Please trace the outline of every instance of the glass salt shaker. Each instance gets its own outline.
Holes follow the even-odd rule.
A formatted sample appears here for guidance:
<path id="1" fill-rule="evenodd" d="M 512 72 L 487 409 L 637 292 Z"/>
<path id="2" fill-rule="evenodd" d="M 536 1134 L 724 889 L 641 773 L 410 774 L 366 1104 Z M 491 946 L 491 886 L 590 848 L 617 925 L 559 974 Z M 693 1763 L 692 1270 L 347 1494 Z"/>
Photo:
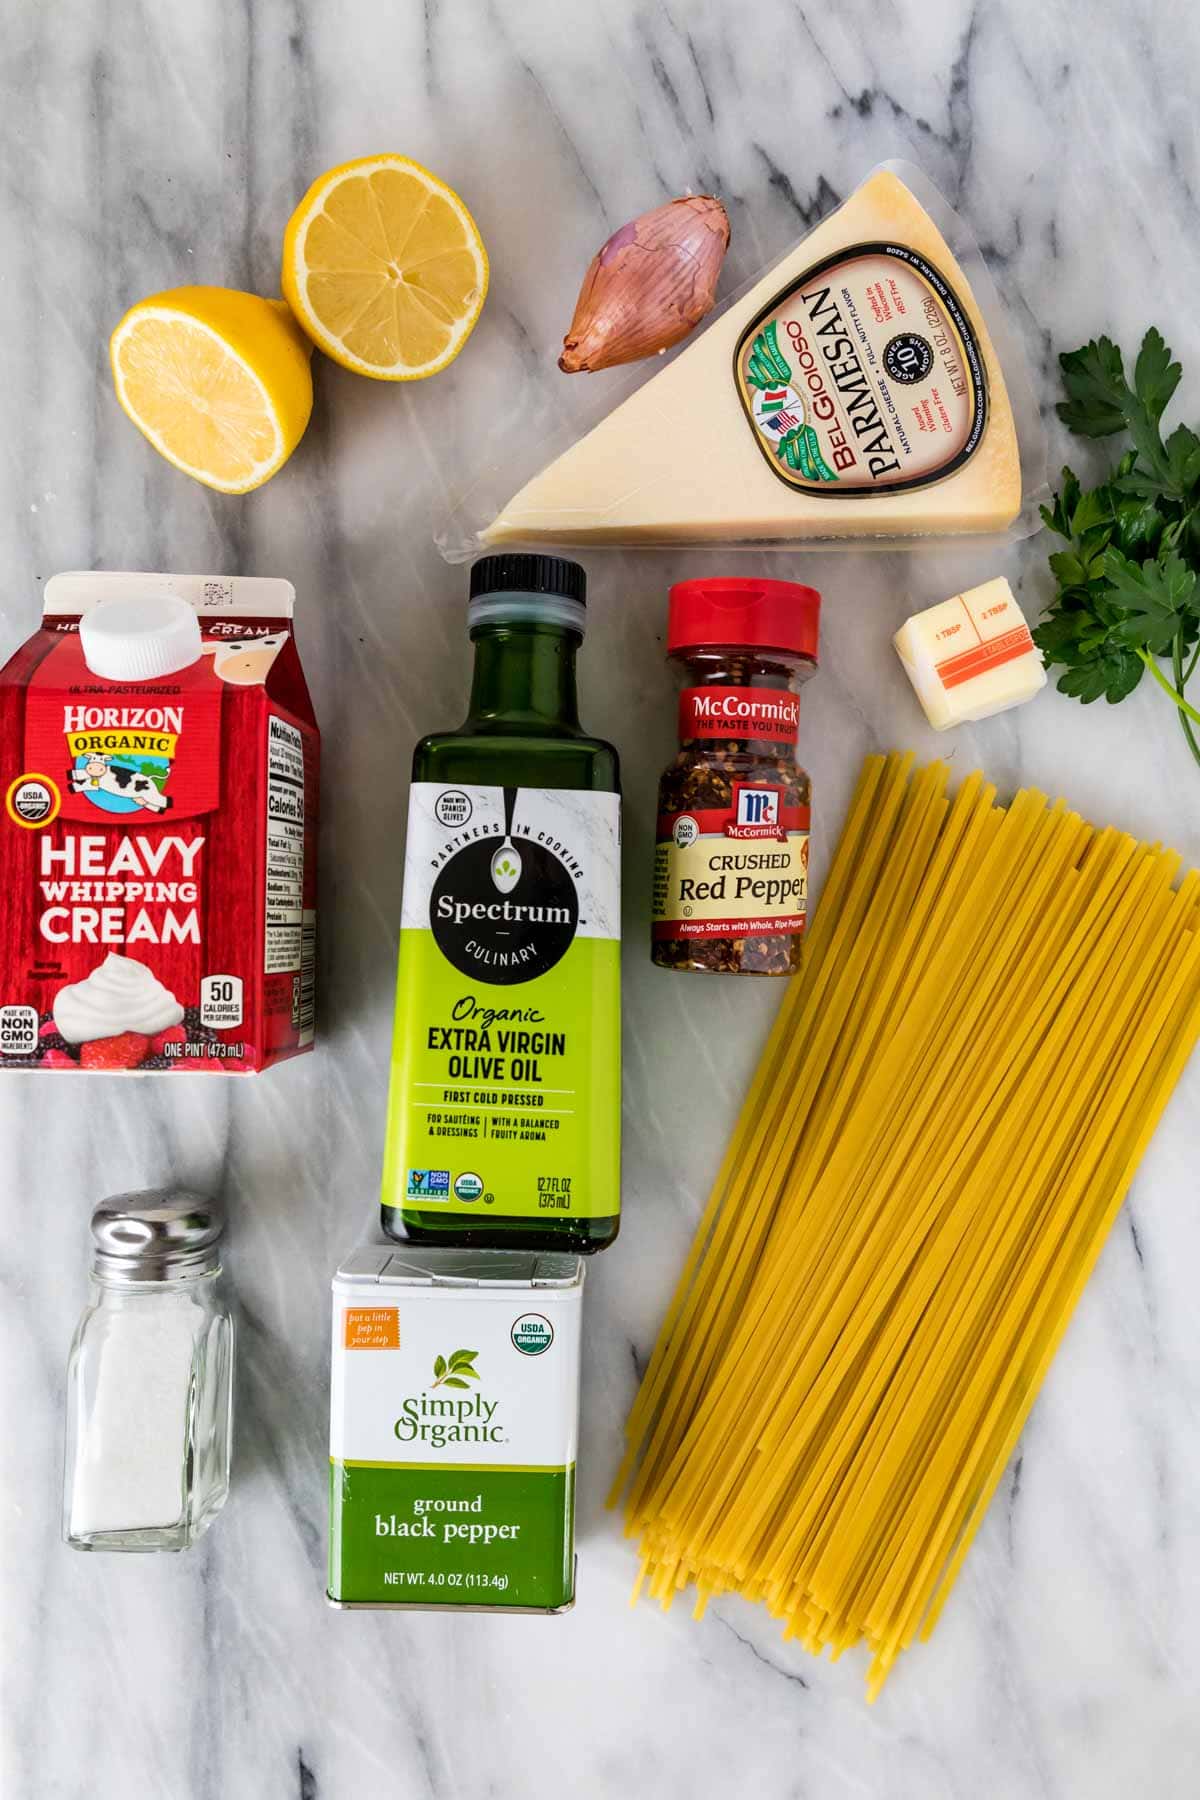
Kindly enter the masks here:
<path id="1" fill-rule="evenodd" d="M 219 1244 L 224 1223 L 213 1201 L 183 1190 L 165 1189 L 122 1194 L 103 1200 L 94 1209 L 91 1222 L 93 1246 L 89 1301 L 74 1335 L 68 1369 L 67 1445 L 64 1488 L 64 1537 L 79 1550 L 185 1550 L 207 1529 L 226 1500 L 229 1484 L 232 1426 L 233 1320 L 222 1290 Z"/>

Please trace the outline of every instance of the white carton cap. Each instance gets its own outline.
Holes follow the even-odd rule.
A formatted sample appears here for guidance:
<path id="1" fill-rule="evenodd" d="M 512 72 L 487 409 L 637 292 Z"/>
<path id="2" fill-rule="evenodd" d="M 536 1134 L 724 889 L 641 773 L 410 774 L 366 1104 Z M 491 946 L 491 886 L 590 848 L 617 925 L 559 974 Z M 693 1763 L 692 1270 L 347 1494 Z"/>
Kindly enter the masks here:
<path id="1" fill-rule="evenodd" d="M 202 654 L 201 630 L 195 610 L 183 599 L 165 594 L 106 598 L 80 618 L 79 634 L 85 662 L 92 673 L 114 681 L 138 681 L 164 676 L 195 663 Z"/>

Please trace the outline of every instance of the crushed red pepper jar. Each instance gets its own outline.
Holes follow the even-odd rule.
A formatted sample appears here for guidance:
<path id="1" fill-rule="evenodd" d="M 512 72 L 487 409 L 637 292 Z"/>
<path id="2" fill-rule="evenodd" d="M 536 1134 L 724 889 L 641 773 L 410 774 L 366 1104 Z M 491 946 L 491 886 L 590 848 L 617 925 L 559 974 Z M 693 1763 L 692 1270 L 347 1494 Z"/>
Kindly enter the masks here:
<path id="1" fill-rule="evenodd" d="M 662 968 L 724 973 L 786 975 L 798 969 L 807 902 L 811 783 L 796 757 L 799 717 L 798 687 L 816 670 L 820 594 L 801 584 L 752 577 L 699 579 L 678 583 L 670 590 L 667 653 L 685 672 L 679 707 L 679 751 L 660 781 L 652 910 L 652 958 Z"/>

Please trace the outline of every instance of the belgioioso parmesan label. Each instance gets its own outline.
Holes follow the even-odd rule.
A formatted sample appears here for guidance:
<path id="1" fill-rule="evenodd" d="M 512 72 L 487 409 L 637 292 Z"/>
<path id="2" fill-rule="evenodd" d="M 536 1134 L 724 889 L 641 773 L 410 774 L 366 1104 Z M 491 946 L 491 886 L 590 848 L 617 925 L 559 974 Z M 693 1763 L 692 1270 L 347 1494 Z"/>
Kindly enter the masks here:
<path id="1" fill-rule="evenodd" d="M 745 328 L 735 352 L 735 380 L 756 441 L 778 478 L 793 487 L 835 497 L 921 487 L 941 479 L 966 462 L 980 444 L 988 420 L 984 362 L 972 326 L 951 287 L 935 267 L 906 245 L 878 242 L 853 246 L 822 262 L 773 299 Z"/>

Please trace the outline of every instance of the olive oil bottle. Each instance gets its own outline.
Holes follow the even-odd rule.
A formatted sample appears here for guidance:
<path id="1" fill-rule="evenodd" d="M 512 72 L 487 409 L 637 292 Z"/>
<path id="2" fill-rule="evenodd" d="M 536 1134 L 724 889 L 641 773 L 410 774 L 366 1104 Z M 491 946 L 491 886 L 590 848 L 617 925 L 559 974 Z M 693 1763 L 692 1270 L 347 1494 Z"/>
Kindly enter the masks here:
<path id="1" fill-rule="evenodd" d="M 586 576 L 580 565 L 552 556 L 514 554 L 485 557 L 471 569 L 469 629 L 476 651 L 469 714 L 461 728 L 421 739 L 413 761 L 382 1207 L 383 1228 L 393 1237 L 429 1244 L 592 1252 L 612 1242 L 618 1231 L 620 1170 L 619 775 L 614 747 L 583 732 L 578 719 L 575 660 L 584 633 Z"/>

